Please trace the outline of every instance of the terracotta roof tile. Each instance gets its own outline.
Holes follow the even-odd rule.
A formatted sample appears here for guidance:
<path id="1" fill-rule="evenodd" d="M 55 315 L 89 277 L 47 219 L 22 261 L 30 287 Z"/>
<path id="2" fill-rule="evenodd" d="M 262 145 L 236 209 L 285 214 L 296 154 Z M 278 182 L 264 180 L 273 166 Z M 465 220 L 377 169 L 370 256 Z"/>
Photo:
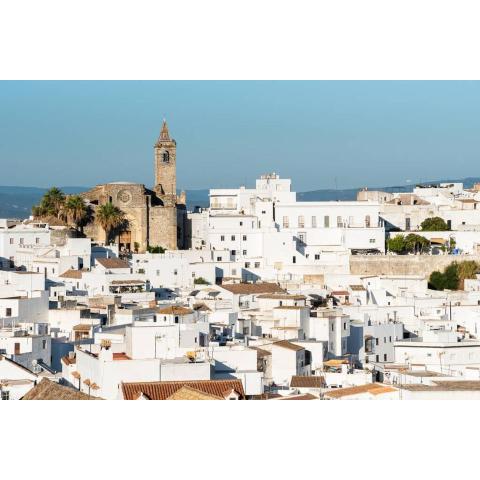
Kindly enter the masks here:
<path id="1" fill-rule="evenodd" d="M 189 387 L 209 395 L 224 398 L 223 393 L 232 389 L 240 394 L 240 399 L 244 399 L 245 395 L 241 381 L 237 379 L 233 380 L 214 380 L 170 381 L 148 382 L 142 382 L 122 383 L 121 386 L 124 400 L 132 400 L 137 398 L 141 393 L 153 400 L 166 400 L 183 387 Z"/>
<path id="2" fill-rule="evenodd" d="M 22 397 L 22 400 L 97 400 L 100 398 L 91 397 L 73 388 L 61 385 L 60 385 L 45 378 Z"/>
<path id="3" fill-rule="evenodd" d="M 161 307 L 157 309 L 157 313 L 167 315 L 185 315 L 192 314 L 194 310 L 180 306 L 168 306 L 166 307 Z"/>
<path id="4" fill-rule="evenodd" d="M 229 291 L 234 294 L 256 294 L 279 293 L 285 293 L 285 291 L 278 285 L 274 283 L 239 283 L 235 284 L 225 284 L 221 285 L 222 288 Z"/>
<path id="5" fill-rule="evenodd" d="M 290 387 L 295 388 L 321 388 L 325 386 L 325 382 L 324 377 L 320 376 L 292 376 L 290 384 Z"/>
<path id="6" fill-rule="evenodd" d="M 82 277 L 82 272 L 83 271 L 70 269 L 58 276 L 61 278 L 81 279 Z"/>
<path id="7" fill-rule="evenodd" d="M 125 261 L 118 258 L 97 258 L 96 261 L 98 263 L 107 269 L 126 268 L 130 268 L 129 264 Z"/>
<path id="8" fill-rule="evenodd" d="M 338 398 L 365 393 L 368 393 L 373 395 L 377 395 L 386 393 L 395 392 L 397 389 L 389 386 L 377 383 L 371 383 L 373 384 L 368 384 L 350 387 L 344 388 L 335 389 L 325 393 L 325 396 L 331 398 Z"/>
<path id="9" fill-rule="evenodd" d="M 277 293 L 274 293 L 270 294 L 262 294 L 257 297 L 257 298 L 264 299 L 269 299 L 288 300 L 306 300 L 306 297 L 303 295 L 290 294 L 284 293 L 285 294 Z"/>

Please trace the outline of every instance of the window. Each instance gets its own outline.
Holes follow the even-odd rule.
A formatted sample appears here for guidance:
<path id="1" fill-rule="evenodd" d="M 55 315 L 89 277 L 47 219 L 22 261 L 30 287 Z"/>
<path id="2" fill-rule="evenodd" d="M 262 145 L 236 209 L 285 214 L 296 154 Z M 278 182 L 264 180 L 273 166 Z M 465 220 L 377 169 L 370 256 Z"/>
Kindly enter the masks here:
<path id="1" fill-rule="evenodd" d="M 6 316 L 8 317 L 12 316 L 12 308 L 6 308 Z"/>
<path id="2" fill-rule="evenodd" d="M 328 216 L 324 216 L 324 228 L 329 228 L 330 224 L 330 217 Z"/>
<path id="3" fill-rule="evenodd" d="M 379 362 L 379 355 L 376 355 L 376 362 Z"/>
<path id="4" fill-rule="evenodd" d="M 20 242 L 19 240 L 20 245 L 23 245 L 24 243 L 24 238 L 20 238 Z"/>
<path id="5" fill-rule="evenodd" d="M 368 214 L 365 218 L 365 226 L 368 228 L 370 228 L 371 223 L 371 219 L 369 215 Z"/>
<path id="6" fill-rule="evenodd" d="M 245 257 L 247 254 L 247 250 L 243 250 L 242 253 Z"/>
<path id="7" fill-rule="evenodd" d="M 176 315 L 174 320 L 176 325 L 177 324 L 179 323 L 179 317 L 177 316 Z"/>
<path id="8" fill-rule="evenodd" d="M 293 256 L 292 261 L 293 264 L 296 264 L 296 256 Z"/>
<path id="9" fill-rule="evenodd" d="M 255 268 L 260 268 L 260 262 L 255 262 Z"/>
<path id="10" fill-rule="evenodd" d="M 377 242 L 376 241 L 375 238 L 371 238 L 370 240 L 369 238 L 369 243 L 373 244 Z"/>
<path id="11" fill-rule="evenodd" d="M 284 216 L 283 219 L 283 227 L 285 228 L 289 228 L 289 218 L 288 216 Z"/>
<path id="12" fill-rule="evenodd" d="M 379 339 L 377 338 L 375 338 L 375 345 L 377 345 L 378 347 L 379 343 Z"/>
<path id="13" fill-rule="evenodd" d="M 164 151 L 162 154 L 162 161 L 165 163 L 169 163 L 170 157 L 170 156 L 168 151 Z"/>
<path id="14" fill-rule="evenodd" d="M 384 343 L 388 343 L 386 341 L 386 337 L 384 337 Z"/>
<path id="15" fill-rule="evenodd" d="M 315 254 L 314 258 L 316 259 L 314 260 L 320 260 L 320 254 Z"/>
<path id="16" fill-rule="evenodd" d="M 42 340 L 42 347 L 45 351 L 47 345 L 47 341 L 46 340 Z"/>
<path id="17" fill-rule="evenodd" d="M 306 240 L 306 234 L 303 232 L 302 232 L 298 234 L 299 241 L 304 244 Z"/>
<path id="18" fill-rule="evenodd" d="M 240 221 L 239 224 L 241 226 L 243 226 L 243 221 Z"/>
<path id="19" fill-rule="evenodd" d="M 10 392 L 6 390 L 2 390 L 1 395 L 1 400 L 10 400 Z"/>
<path id="20" fill-rule="evenodd" d="M 14 353 L 15 355 L 19 355 L 20 353 L 20 343 L 16 342 L 14 345 Z"/>
<path id="21" fill-rule="evenodd" d="M 221 234 L 220 241 L 225 241 L 225 237 L 226 236 L 222 235 Z"/>
<path id="22" fill-rule="evenodd" d="M 390 335 L 389 337 L 389 341 L 391 344 L 392 340 L 392 338 Z"/>
<path id="23" fill-rule="evenodd" d="M 343 329 L 346 330 L 347 329 L 347 325 L 345 321 L 343 324 Z"/>
<path id="24" fill-rule="evenodd" d="M 243 235 L 242 239 L 243 241 L 247 241 L 247 236 L 245 235 Z"/>
<path id="25" fill-rule="evenodd" d="M 384 360 L 386 363 L 387 359 L 387 354 L 384 354 Z"/>
<path id="26" fill-rule="evenodd" d="M 408 217 L 406 217 L 405 220 L 405 230 L 408 231 L 410 230 L 411 226 L 411 219 Z"/>
<path id="27" fill-rule="evenodd" d="M 245 262 L 245 268 L 250 268 L 250 262 Z"/>
<path id="28" fill-rule="evenodd" d="M 233 276 L 236 276 L 237 274 L 237 270 L 236 269 L 232 269 L 231 273 L 232 273 Z"/>
<path id="29" fill-rule="evenodd" d="M 9 240 L 10 245 L 13 245 L 14 243 L 14 238 L 10 238 L 10 242 Z"/>
<path id="30" fill-rule="evenodd" d="M 235 241 L 235 235 L 232 235 L 231 238 L 232 241 Z"/>
<path id="31" fill-rule="evenodd" d="M 334 325 L 332 322 L 331 326 L 331 330 L 333 333 L 334 329 Z"/>
<path id="32" fill-rule="evenodd" d="M 298 216 L 298 228 L 304 228 L 305 225 L 304 216 Z"/>
<path id="33" fill-rule="evenodd" d="M 36 237 L 35 239 L 35 243 L 38 244 L 40 243 L 40 238 Z"/>
<path id="34" fill-rule="evenodd" d="M 341 216 L 337 216 L 337 227 L 340 228 L 343 226 L 342 218 Z"/>
<path id="35" fill-rule="evenodd" d="M 218 258 L 217 256 L 217 261 L 220 262 L 222 261 L 222 257 L 220 255 Z"/>
<path id="36" fill-rule="evenodd" d="M 231 254 L 232 256 L 236 256 L 236 250 L 231 250 Z"/>
<path id="37" fill-rule="evenodd" d="M 317 226 L 316 216 L 312 216 L 311 219 L 311 226 L 312 228 L 316 228 Z"/>
<path id="38" fill-rule="evenodd" d="M 178 270 L 176 269 L 174 269 L 174 273 L 173 271 L 174 275 L 176 275 L 178 274 Z"/>

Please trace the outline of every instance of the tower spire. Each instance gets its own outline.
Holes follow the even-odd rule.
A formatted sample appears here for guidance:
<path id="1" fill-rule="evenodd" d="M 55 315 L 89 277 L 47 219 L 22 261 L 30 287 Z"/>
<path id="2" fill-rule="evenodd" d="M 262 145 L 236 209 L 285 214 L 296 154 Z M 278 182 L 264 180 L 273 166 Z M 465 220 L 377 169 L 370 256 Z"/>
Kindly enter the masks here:
<path id="1" fill-rule="evenodd" d="M 164 117 L 160 135 L 158 141 L 161 142 L 169 141 L 171 140 L 170 137 L 167 123 L 165 118 Z"/>

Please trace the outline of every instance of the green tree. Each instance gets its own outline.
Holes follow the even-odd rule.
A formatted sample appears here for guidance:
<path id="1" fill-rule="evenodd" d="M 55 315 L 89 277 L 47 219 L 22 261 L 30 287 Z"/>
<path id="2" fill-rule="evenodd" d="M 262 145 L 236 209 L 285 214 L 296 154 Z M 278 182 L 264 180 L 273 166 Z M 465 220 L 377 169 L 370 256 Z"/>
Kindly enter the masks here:
<path id="1" fill-rule="evenodd" d="M 456 242 L 455 238 L 451 237 L 449 239 L 449 243 L 448 250 L 451 254 L 456 247 Z"/>
<path id="2" fill-rule="evenodd" d="M 479 271 L 479 266 L 476 261 L 468 260 L 470 261 L 465 261 L 458 263 L 457 271 L 459 279 L 458 288 L 462 290 L 464 289 L 464 279 L 472 279 L 476 278 L 476 275 Z"/>
<path id="3" fill-rule="evenodd" d="M 67 222 L 74 225 L 77 228 L 86 219 L 88 211 L 87 207 L 84 201 L 81 196 L 77 195 L 73 195 L 68 197 L 65 201 L 63 210 L 64 212 L 64 216 Z"/>
<path id="4" fill-rule="evenodd" d="M 105 240 L 106 244 L 108 244 L 114 231 L 116 231 L 125 226 L 126 221 L 124 213 L 110 202 L 100 206 L 96 209 L 95 216 L 95 221 L 102 227 L 105 232 Z"/>
<path id="5" fill-rule="evenodd" d="M 44 217 L 53 216 L 51 217 L 61 218 L 64 213 L 65 195 L 62 190 L 56 187 L 52 187 L 45 193 L 40 202 L 39 205 L 32 207 L 32 213 L 34 217 Z"/>
<path id="6" fill-rule="evenodd" d="M 439 271 L 435 271 L 433 272 L 432 272 L 429 278 L 429 288 L 433 290 L 440 290 L 438 291 L 444 290 L 445 286 L 444 274 Z"/>
<path id="7" fill-rule="evenodd" d="M 404 237 L 402 235 L 398 235 L 396 236 L 388 239 L 387 244 L 387 246 L 388 250 L 397 254 L 402 254 L 406 253 L 406 246 Z"/>
<path id="8" fill-rule="evenodd" d="M 455 262 L 445 268 L 444 273 L 444 289 L 457 290 L 459 287 L 458 264 Z"/>
<path id="9" fill-rule="evenodd" d="M 429 278 L 429 288 L 436 290 L 454 290 L 463 289 L 464 285 L 463 284 L 465 278 L 475 278 L 475 275 L 478 269 L 478 265 L 472 261 L 459 262 L 453 262 L 444 269 L 443 273 L 436 271 L 432 272 Z"/>
<path id="10" fill-rule="evenodd" d="M 207 280 L 202 277 L 199 277 L 194 279 L 194 284 L 197 285 L 210 285 L 210 284 Z"/>
<path id="11" fill-rule="evenodd" d="M 450 230 L 450 229 L 447 223 L 440 217 L 432 217 L 425 219 L 421 224 L 421 230 L 424 231 L 445 231 Z"/>
<path id="12" fill-rule="evenodd" d="M 405 247 L 408 252 L 413 253 L 427 253 L 430 249 L 430 241 L 424 237 L 413 233 L 406 236 L 404 240 L 405 242 Z"/>

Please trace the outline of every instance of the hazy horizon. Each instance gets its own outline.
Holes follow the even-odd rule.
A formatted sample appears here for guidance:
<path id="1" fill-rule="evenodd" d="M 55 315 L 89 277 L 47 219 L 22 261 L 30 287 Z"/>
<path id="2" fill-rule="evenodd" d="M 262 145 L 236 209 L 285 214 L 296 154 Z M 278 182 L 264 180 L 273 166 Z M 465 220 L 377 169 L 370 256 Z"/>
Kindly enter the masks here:
<path id="1" fill-rule="evenodd" d="M 273 171 L 292 180 L 292 188 L 297 191 L 359 188 L 363 186 L 400 186 L 446 178 L 474 177 L 480 153 L 480 83 L 476 81 L 267 81 L 174 81 L 10 82 L 2 81 L 0 85 L 0 157 L 2 165 L 1 185 L 47 187 L 54 185 L 87 187 L 112 181 L 131 181 L 153 186 L 153 145 L 158 135 L 163 117 L 167 119 L 172 137 L 177 140 L 177 184 L 179 189 L 198 190 L 253 184 L 260 174 Z"/>

